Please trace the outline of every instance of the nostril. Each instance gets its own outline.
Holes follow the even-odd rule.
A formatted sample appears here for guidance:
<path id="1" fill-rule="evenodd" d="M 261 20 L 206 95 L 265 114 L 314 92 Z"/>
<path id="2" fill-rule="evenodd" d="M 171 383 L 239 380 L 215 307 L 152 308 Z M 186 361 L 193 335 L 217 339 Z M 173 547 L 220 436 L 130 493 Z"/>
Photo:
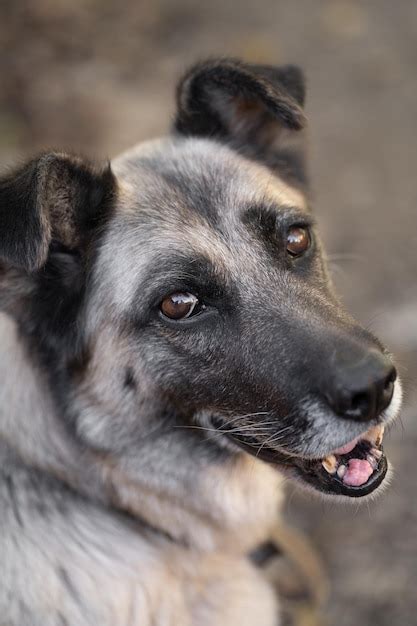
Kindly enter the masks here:
<path id="1" fill-rule="evenodd" d="M 370 387 L 356 391 L 345 389 L 334 389 L 332 393 L 327 393 L 326 398 L 328 403 L 338 416 L 345 418 L 360 421 L 371 420 L 375 412 L 376 399 L 375 398 L 374 387 Z"/>
<path id="2" fill-rule="evenodd" d="M 340 351 L 339 358 L 334 365 L 334 369 L 331 376 L 321 379 L 321 391 L 331 409 L 340 417 L 358 421 L 368 421 L 382 417 L 382 413 L 390 404 L 393 397 L 397 372 L 388 356 L 377 350 L 370 350 L 363 353 L 359 352 L 354 358 L 348 351 L 344 352 Z"/>
<path id="3" fill-rule="evenodd" d="M 397 373 L 394 367 L 390 365 L 386 368 L 383 375 L 374 376 L 364 385 L 357 385 L 355 390 L 351 380 L 345 387 L 335 386 L 331 391 L 326 393 L 326 398 L 329 404 L 338 415 L 345 418 L 358 421 L 368 421 L 375 418 L 390 405 L 393 395 L 395 381 L 397 377 Z"/>
<path id="4" fill-rule="evenodd" d="M 355 411 L 362 414 L 367 412 L 372 402 L 371 394 L 367 392 L 360 392 L 353 395 L 351 401 L 351 406 L 350 410 Z"/>
<path id="5" fill-rule="evenodd" d="M 358 420 L 365 420 L 370 418 L 372 413 L 373 413 L 375 401 L 372 389 L 358 392 L 351 395 L 350 400 L 350 406 L 345 410 L 344 415 L 348 418 Z"/>

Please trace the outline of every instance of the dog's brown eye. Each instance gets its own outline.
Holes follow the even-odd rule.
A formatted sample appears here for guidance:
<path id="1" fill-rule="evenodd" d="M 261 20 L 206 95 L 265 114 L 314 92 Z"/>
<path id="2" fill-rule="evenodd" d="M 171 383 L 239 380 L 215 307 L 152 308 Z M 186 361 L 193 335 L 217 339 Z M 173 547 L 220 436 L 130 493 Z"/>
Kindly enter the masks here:
<path id="1" fill-rule="evenodd" d="M 287 239 L 287 244 L 286 248 L 288 253 L 292 256 L 298 256 L 304 253 L 309 248 L 310 244 L 310 238 L 309 231 L 307 227 L 297 226 L 293 226 L 288 230 Z"/>
<path id="2" fill-rule="evenodd" d="M 196 309 L 199 302 L 196 296 L 189 293 L 183 293 L 179 292 L 168 295 L 163 301 L 160 306 L 161 312 L 170 319 L 175 320 L 181 320 L 190 317 Z"/>

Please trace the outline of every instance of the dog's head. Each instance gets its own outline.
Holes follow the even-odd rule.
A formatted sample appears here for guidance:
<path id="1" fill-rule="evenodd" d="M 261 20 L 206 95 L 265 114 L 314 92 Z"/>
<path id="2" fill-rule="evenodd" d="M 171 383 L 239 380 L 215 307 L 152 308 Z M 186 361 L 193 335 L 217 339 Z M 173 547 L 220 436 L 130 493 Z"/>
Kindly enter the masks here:
<path id="1" fill-rule="evenodd" d="M 378 340 L 346 314 L 332 290 L 321 245 L 309 203 L 304 158 L 304 82 L 298 68 L 254 66 L 221 59 L 193 67 L 179 84 L 173 134 L 168 138 L 144 144 L 102 168 L 61 153 L 44 154 L 3 178 L 0 184 L 0 293 L 2 307 L 14 315 L 49 373 L 51 388 L 66 420 L 86 445 L 112 452 L 141 437 L 154 427 L 196 426 L 202 439 L 210 438 L 233 454 L 240 448 L 278 466 L 323 492 L 359 497 L 373 491 L 383 480 L 388 466 L 381 447 L 383 427 L 394 418 L 399 408 L 401 391 L 391 359 Z"/>

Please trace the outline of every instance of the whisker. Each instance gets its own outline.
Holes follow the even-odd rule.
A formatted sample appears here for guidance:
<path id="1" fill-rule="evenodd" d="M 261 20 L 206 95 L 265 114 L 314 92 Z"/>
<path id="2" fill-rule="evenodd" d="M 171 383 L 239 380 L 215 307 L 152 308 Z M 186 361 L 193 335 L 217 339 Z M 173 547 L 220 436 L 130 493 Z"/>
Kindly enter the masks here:
<path id="1" fill-rule="evenodd" d="M 263 411 L 261 412 L 257 412 L 244 414 L 240 414 L 236 416 L 234 416 L 229 419 L 225 419 L 222 417 L 223 426 L 227 426 L 232 423 L 238 420 L 247 418 L 251 417 L 255 417 L 261 415 L 268 415 L 272 412 L 268 411 Z"/>
<path id="2" fill-rule="evenodd" d="M 173 427 L 176 428 L 181 428 L 195 430 L 202 430 L 206 432 L 213 433 L 217 436 L 228 434 L 245 433 L 249 430 L 249 433 L 253 432 L 257 434 L 268 433 L 270 432 L 269 426 L 275 425 L 275 420 L 270 422 L 265 422 L 261 424 L 244 424 L 241 426 L 237 426 L 234 428 L 210 428 L 207 426 L 199 426 L 195 424 L 178 424 Z"/>
<path id="3" fill-rule="evenodd" d="M 270 421 L 257 424 L 247 424 L 228 429 L 226 428 L 207 427 L 198 425 L 187 424 L 181 425 L 175 425 L 174 428 L 190 429 L 203 430 L 203 431 L 219 433 L 219 434 L 232 433 L 246 430 L 263 431 L 270 432 L 268 427 L 276 423 L 275 421 Z"/>
<path id="4" fill-rule="evenodd" d="M 257 457 L 265 445 L 269 444 L 273 444 L 280 440 L 282 440 L 286 435 L 282 434 L 285 432 L 292 429 L 292 425 L 282 429 L 275 433 L 274 433 L 263 442 L 258 450 L 256 457 Z"/>

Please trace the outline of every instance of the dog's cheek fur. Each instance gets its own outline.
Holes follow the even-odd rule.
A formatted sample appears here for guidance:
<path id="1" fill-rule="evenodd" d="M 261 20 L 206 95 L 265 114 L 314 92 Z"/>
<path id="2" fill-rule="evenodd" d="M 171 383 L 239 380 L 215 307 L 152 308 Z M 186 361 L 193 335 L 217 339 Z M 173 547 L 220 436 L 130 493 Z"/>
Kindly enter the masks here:
<path id="1" fill-rule="evenodd" d="M 103 327 L 90 342 L 80 360 L 70 360 L 62 375 L 63 384 L 57 399 L 77 436 L 96 449 L 116 452 L 128 446 L 158 425 L 157 418 L 163 412 L 164 402 L 157 387 L 152 379 L 142 367 L 125 333 L 118 333 L 112 326 Z"/>
<path id="2" fill-rule="evenodd" d="M 223 370 L 224 364 L 219 354 L 216 358 L 206 358 L 205 363 L 184 346 L 181 354 L 168 342 L 160 341 L 151 333 L 138 334 L 109 325 L 102 326 L 88 345 L 84 360 L 70 360 L 62 376 L 63 383 L 58 400 L 79 436 L 95 448 L 114 452 L 129 446 L 156 429 L 170 429 L 176 425 L 188 423 L 197 407 L 225 402 L 218 390 L 221 383 L 223 390 L 226 383 L 226 374 Z"/>

